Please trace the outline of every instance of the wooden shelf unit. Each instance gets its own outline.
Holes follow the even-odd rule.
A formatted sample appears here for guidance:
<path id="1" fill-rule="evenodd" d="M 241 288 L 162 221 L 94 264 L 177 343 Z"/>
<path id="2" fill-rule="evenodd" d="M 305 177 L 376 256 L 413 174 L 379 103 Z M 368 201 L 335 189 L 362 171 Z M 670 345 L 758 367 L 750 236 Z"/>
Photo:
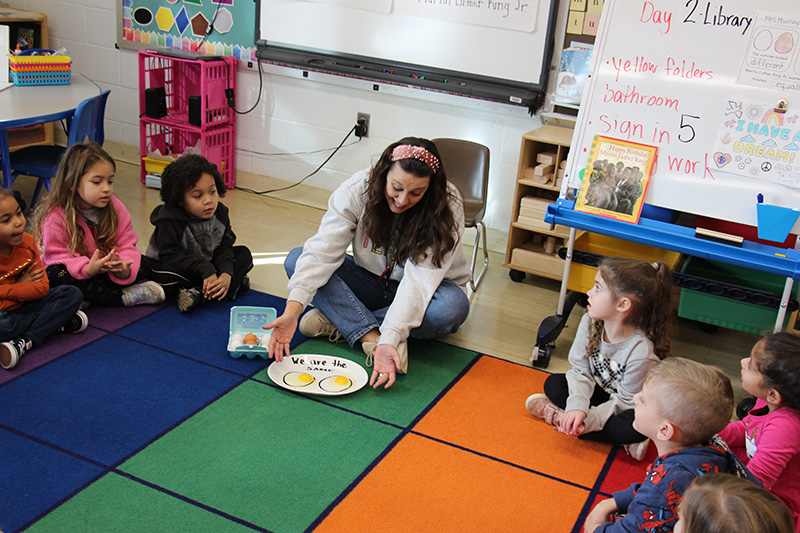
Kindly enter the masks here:
<path id="1" fill-rule="evenodd" d="M 2 6 L 0 10 L 0 24 L 7 25 L 12 29 L 19 26 L 37 28 L 39 41 L 33 44 L 38 48 L 49 48 L 49 40 L 46 14 Z M 10 152 L 27 146 L 41 144 L 53 144 L 54 140 L 52 123 L 12 129 L 7 132 Z M 16 47 L 16 43 L 11 41 L 10 45 L 12 49 Z M 15 37 L 15 32 L 11 30 L 11 39 Z"/>
<path id="2" fill-rule="evenodd" d="M 558 280 L 562 279 L 564 263 L 557 255 L 558 250 L 569 236 L 569 227 L 544 223 L 544 211 L 540 222 L 530 223 L 519 221 L 521 200 L 525 197 L 532 196 L 553 203 L 557 200 L 561 188 L 553 185 L 554 180 L 544 184 L 534 180 L 525 178 L 526 169 L 537 166 L 537 156 L 544 152 L 556 152 L 555 170 L 559 169 L 560 162 L 566 160 L 573 132 L 571 128 L 547 125 L 522 135 L 520 156 L 514 193 L 511 221 L 509 229 L 507 248 L 504 266 L 509 268 L 511 278 L 516 281 L 521 281 L 527 273 Z"/>

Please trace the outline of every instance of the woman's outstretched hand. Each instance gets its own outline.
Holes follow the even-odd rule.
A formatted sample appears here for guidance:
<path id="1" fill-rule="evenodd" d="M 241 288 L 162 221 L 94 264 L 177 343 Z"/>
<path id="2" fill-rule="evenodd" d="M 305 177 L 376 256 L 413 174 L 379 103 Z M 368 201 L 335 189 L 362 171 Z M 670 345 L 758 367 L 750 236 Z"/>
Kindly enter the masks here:
<path id="1" fill-rule="evenodd" d="M 299 302 L 293 301 L 288 301 L 284 313 L 273 321 L 261 327 L 264 329 L 273 329 L 270 339 L 269 348 L 269 357 L 274 358 L 277 362 L 281 362 L 284 356 L 290 356 L 290 344 L 298 325 L 298 319 L 304 307 Z"/>
<path id="2" fill-rule="evenodd" d="M 396 377 L 396 373 L 401 367 L 400 357 L 395 347 L 389 344 L 379 344 L 376 349 L 373 358 L 374 368 L 369 383 L 373 388 L 377 388 L 382 385 L 387 389 L 394 384 Z"/>

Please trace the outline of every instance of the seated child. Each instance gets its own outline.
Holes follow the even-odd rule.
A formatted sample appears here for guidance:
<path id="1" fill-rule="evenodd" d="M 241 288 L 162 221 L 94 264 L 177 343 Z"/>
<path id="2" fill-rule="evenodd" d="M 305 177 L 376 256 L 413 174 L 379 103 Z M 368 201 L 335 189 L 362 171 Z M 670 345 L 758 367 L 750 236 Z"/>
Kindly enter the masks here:
<path id="1" fill-rule="evenodd" d="M 218 200 L 225 195 L 226 189 L 220 173 L 216 166 L 200 155 L 189 154 L 178 158 L 163 170 L 160 196 L 164 204 L 155 208 L 149 219 L 155 227 L 145 255 L 156 261 L 152 276 L 171 293 L 176 293 L 180 312 L 187 312 L 203 304 L 205 300 L 234 299 L 249 288 L 249 280 L 246 275 L 253 267 L 252 254 L 246 246 L 234 246 L 236 236 L 231 229 L 228 208 Z"/>
<path id="2" fill-rule="evenodd" d="M 717 472 L 728 473 L 757 481 L 716 435 L 730 420 L 733 410 L 733 393 L 730 380 L 720 369 L 686 359 L 672 357 L 661 362 L 648 372 L 642 390 L 634 396 L 635 407 L 634 428 L 655 442 L 659 455 L 650 467 L 643 482 L 632 484 L 628 489 L 614 493 L 613 497 L 599 502 L 588 516 L 584 526 L 586 532 L 659 531 L 671 531 L 677 519 L 677 508 L 683 495 L 695 477 Z M 609 522 L 612 512 L 625 515 L 614 522 Z"/>
<path id="3" fill-rule="evenodd" d="M 123 204 L 112 192 L 116 169 L 115 160 L 96 143 L 77 143 L 68 148 L 62 157 L 52 190 L 37 209 L 37 236 L 42 249 L 42 258 L 51 286 L 72 285 L 80 289 L 86 302 L 102 306 L 128 306 L 163 303 L 165 297 L 164 290 L 154 281 L 145 281 L 149 269 L 136 245 L 138 238 L 133 229 L 131 216 Z"/>
<path id="4" fill-rule="evenodd" d="M 80 290 L 73 286 L 59 286 L 51 289 L 38 253 L 38 248 L 33 237 L 25 232 L 26 220 L 18 201 L 9 190 L 0 187 L 0 367 L 10 369 L 16 365 L 20 357 L 52 333 L 59 330 L 74 333 L 82 332 L 88 326 L 88 318 L 79 308 L 83 299 Z"/>
<path id="5" fill-rule="evenodd" d="M 759 480 L 765 488 L 780 499 L 790 510 L 794 518 L 796 531 L 800 533 L 800 336 L 787 332 L 773 333 L 758 341 L 752 349 L 750 357 L 742 360 L 742 385 L 744 390 L 757 398 L 755 406 L 743 420 L 731 423 L 720 433 L 721 437 Z"/>
<path id="6" fill-rule="evenodd" d="M 696 478 L 684 495 L 678 509 L 679 518 L 674 527 L 674 533 L 791 533 L 795 530 L 792 517 L 787 507 L 767 491 L 744 479 L 727 474 L 718 473 Z"/>
<path id="7" fill-rule="evenodd" d="M 581 321 L 569 354 L 572 367 L 566 374 L 552 374 L 545 380 L 544 393 L 532 394 L 526 401 L 526 407 L 531 414 L 553 425 L 563 433 L 583 439 L 602 441 L 621 445 L 637 460 L 643 460 L 649 441 L 633 428 L 633 396 L 640 391 L 647 372 L 669 354 L 670 341 L 672 276 L 669 267 L 663 262 L 649 263 L 643 260 L 608 256 L 602 260 L 597 270 L 594 287 L 589 290 L 587 310 Z"/>

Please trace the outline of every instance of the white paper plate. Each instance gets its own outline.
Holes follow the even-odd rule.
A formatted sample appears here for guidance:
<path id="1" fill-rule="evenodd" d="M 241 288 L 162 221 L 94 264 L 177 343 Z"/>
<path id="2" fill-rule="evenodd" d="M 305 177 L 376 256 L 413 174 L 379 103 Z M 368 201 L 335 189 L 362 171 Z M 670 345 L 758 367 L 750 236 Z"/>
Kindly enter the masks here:
<path id="1" fill-rule="evenodd" d="M 326 395 L 340 395 L 352 393 L 362 388 L 368 381 L 367 372 L 359 364 L 347 359 L 332 356 L 309 354 L 294 354 L 284 358 L 282 362 L 274 362 L 268 368 L 268 375 L 275 384 L 292 391 L 311 394 Z"/>

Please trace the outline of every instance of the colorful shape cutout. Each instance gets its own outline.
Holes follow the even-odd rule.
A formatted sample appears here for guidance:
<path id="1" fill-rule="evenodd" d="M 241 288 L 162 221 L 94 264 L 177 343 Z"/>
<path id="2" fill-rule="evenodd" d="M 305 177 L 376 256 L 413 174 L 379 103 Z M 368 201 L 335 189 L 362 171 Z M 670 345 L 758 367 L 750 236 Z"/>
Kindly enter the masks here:
<path id="1" fill-rule="evenodd" d="M 175 22 L 175 20 L 172 12 L 169 8 L 161 6 L 156 13 L 156 19 L 157 25 L 160 31 L 169 32 Z"/>

